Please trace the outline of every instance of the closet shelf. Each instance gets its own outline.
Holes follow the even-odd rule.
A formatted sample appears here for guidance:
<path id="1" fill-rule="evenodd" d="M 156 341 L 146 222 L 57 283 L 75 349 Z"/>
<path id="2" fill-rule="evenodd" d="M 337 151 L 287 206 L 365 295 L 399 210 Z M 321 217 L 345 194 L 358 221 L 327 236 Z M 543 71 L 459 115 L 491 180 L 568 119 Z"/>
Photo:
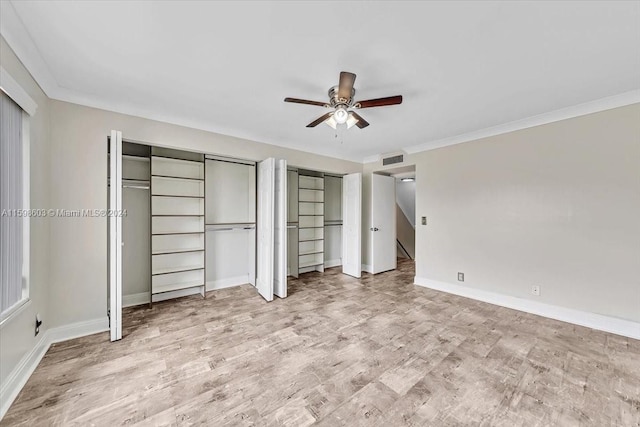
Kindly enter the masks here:
<path id="1" fill-rule="evenodd" d="M 204 164 L 204 160 L 195 160 L 185 159 L 173 157 L 165 156 L 157 154 L 153 154 L 152 157 L 154 157 L 171 160 L 181 162 L 189 162 L 193 163 Z"/>
<path id="2" fill-rule="evenodd" d="M 201 252 L 205 251 L 205 248 L 201 247 L 202 248 L 196 248 L 174 249 L 170 249 L 153 251 L 151 255 L 162 255 L 173 254 L 184 253 L 197 252 Z"/>
<path id="3" fill-rule="evenodd" d="M 200 199 L 204 199 L 204 196 L 198 196 L 178 195 L 158 194 L 152 194 L 153 197 L 163 197 L 182 198 Z"/>
<path id="4" fill-rule="evenodd" d="M 202 178 L 180 177 L 182 176 L 161 175 L 151 174 L 151 177 L 161 178 L 172 179 L 180 180 L 195 181 L 204 182 L 204 179 Z"/>
<path id="5" fill-rule="evenodd" d="M 324 263 L 323 261 L 319 262 L 315 262 L 315 261 L 313 262 L 303 263 L 299 265 L 299 267 L 300 269 L 314 266 L 324 265 Z"/>
<path id="6" fill-rule="evenodd" d="M 177 283 L 165 285 L 158 285 L 152 286 L 152 294 L 157 294 L 169 292 L 179 290 L 191 288 L 204 286 L 204 282 L 201 280 L 197 280 L 199 281 L 185 282 Z"/>
<path id="7" fill-rule="evenodd" d="M 194 265 L 192 266 L 170 267 L 157 269 L 152 272 L 152 276 L 162 275 L 176 273 L 186 272 L 191 271 L 204 270 L 204 265 Z"/>
<path id="8" fill-rule="evenodd" d="M 323 192 L 325 190 L 323 189 L 314 188 L 304 187 L 298 187 L 299 190 L 306 190 L 319 191 Z"/>
<path id="9" fill-rule="evenodd" d="M 154 214 L 151 216 L 156 217 L 203 217 L 206 215 L 202 214 Z"/>
<path id="10" fill-rule="evenodd" d="M 324 228 L 324 224 L 323 226 L 304 227 L 299 227 L 300 230 L 309 229 L 320 229 Z"/>
<path id="11" fill-rule="evenodd" d="M 305 242 L 309 242 L 322 241 L 325 239 L 323 238 L 315 238 L 313 239 L 305 239 L 299 240 L 300 243 Z"/>
<path id="12" fill-rule="evenodd" d="M 315 217 L 321 217 L 325 215 L 323 214 L 300 214 L 299 212 L 298 216 L 302 216 Z"/>
<path id="13" fill-rule="evenodd" d="M 300 252 L 299 255 L 300 257 L 304 256 L 309 255 L 321 254 L 325 252 L 323 251 L 313 251 L 311 252 Z"/>
<path id="14" fill-rule="evenodd" d="M 198 231 L 196 232 L 176 232 L 156 233 L 152 233 L 152 236 L 173 235 L 187 235 L 204 234 L 204 231 Z"/>
<path id="15" fill-rule="evenodd" d="M 299 200 L 299 203 L 322 203 L 323 205 L 324 201 L 313 201 L 303 200 Z"/>

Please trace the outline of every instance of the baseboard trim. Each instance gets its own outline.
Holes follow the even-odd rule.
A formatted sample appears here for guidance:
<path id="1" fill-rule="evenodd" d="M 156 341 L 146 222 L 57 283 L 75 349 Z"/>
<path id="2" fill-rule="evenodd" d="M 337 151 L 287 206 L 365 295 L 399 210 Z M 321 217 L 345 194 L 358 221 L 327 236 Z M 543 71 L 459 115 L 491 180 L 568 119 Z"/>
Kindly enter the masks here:
<path id="1" fill-rule="evenodd" d="M 0 421 L 4 417 L 13 402 L 39 364 L 49 347 L 50 343 L 47 338 L 47 331 L 45 331 L 42 336 L 37 342 L 30 352 L 26 354 L 4 382 L 0 391 Z"/>
<path id="2" fill-rule="evenodd" d="M 640 323 L 599 314 L 543 303 L 497 293 L 424 278 L 416 276 L 413 284 L 431 289 L 481 301 L 500 306 L 533 314 L 577 325 L 636 339 L 640 339 Z"/>
<path id="3" fill-rule="evenodd" d="M 150 302 L 150 292 L 144 292 L 142 293 L 133 294 L 127 295 L 123 295 L 122 300 L 123 308 L 129 307 L 146 304 Z"/>
<path id="4" fill-rule="evenodd" d="M 209 291 L 222 289 L 241 285 L 250 283 L 249 278 L 249 274 L 245 275 L 228 278 L 211 281 L 206 281 L 206 290 Z"/>
<path id="5" fill-rule="evenodd" d="M 340 259 L 337 259 L 333 260 L 329 260 L 324 262 L 324 264 L 325 268 L 329 268 L 341 266 L 342 264 L 342 260 Z"/>
<path id="6" fill-rule="evenodd" d="M 44 331 L 41 337 L 29 353 L 26 354 L 14 369 L 3 384 L 0 390 L 0 421 L 3 418 L 13 402 L 28 380 L 52 344 L 76 338 L 101 332 L 108 331 L 108 318 L 101 318 L 54 328 Z"/>
<path id="7" fill-rule="evenodd" d="M 372 266 L 367 264 L 362 264 L 361 266 L 361 270 L 363 271 L 371 274 L 372 270 Z"/>

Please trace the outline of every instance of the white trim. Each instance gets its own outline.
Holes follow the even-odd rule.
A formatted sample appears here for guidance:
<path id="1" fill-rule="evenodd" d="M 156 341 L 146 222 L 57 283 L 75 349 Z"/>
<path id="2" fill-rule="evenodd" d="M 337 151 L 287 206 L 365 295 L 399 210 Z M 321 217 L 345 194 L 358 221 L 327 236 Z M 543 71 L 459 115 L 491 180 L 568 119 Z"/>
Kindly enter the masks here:
<path id="1" fill-rule="evenodd" d="M 139 293 L 127 295 L 123 295 L 122 304 L 123 308 L 140 305 L 147 304 L 149 303 L 150 292 L 142 292 L 144 293 Z"/>
<path id="2" fill-rule="evenodd" d="M 217 290 L 232 287 L 238 286 L 246 284 L 250 284 L 249 279 L 249 274 L 246 275 L 238 276 L 224 279 L 220 279 L 206 282 L 206 290 L 209 291 Z"/>
<path id="3" fill-rule="evenodd" d="M 333 260 L 328 260 L 324 262 L 324 267 L 327 268 L 337 267 L 342 265 L 342 260 L 340 259 L 335 259 Z"/>
<path id="4" fill-rule="evenodd" d="M 634 90 L 628 92 L 596 100 L 533 116 L 491 127 L 455 136 L 428 142 L 404 148 L 402 149 L 410 154 L 421 152 L 489 137 L 538 126 L 594 113 L 624 106 L 633 104 L 640 103 L 640 90 Z"/>
<path id="5" fill-rule="evenodd" d="M 51 344 L 48 339 L 47 331 L 45 332 L 30 351 L 20 361 L 13 370 L 3 382 L 0 391 L 0 420 L 4 417 L 11 405 L 30 377 L 35 370 Z"/>
<path id="6" fill-rule="evenodd" d="M 494 292 L 482 290 L 454 284 L 427 279 L 416 276 L 413 281 L 416 285 L 472 299 L 553 319 L 631 338 L 640 339 L 640 323 L 599 314 L 539 302 L 506 295 Z"/>
<path id="7" fill-rule="evenodd" d="M 22 208 L 27 211 L 31 208 L 30 199 L 31 196 L 30 187 L 30 118 L 27 112 L 23 110 L 22 115 L 22 179 L 23 193 Z M 25 215 L 22 226 L 23 251 L 22 258 L 22 295 L 23 299 L 29 299 L 30 293 L 30 250 L 31 246 L 30 235 L 30 227 L 31 217 Z"/>
<path id="8" fill-rule="evenodd" d="M 4 67 L 0 66 L 0 89 L 4 92 L 23 110 L 30 116 L 34 115 L 37 109 L 37 104 L 22 87 L 8 72 Z"/>
<path id="9" fill-rule="evenodd" d="M 30 306 L 31 300 L 28 298 L 24 298 L 18 301 L 12 306 L 1 313 L 0 318 L 0 330 L 2 330 L 5 325 L 10 323 L 10 319 L 11 319 L 15 316 L 17 316 L 29 306 Z"/>
<path id="10" fill-rule="evenodd" d="M 109 331 L 109 320 L 106 316 L 102 318 L 94 319 L 49 329 L 44 333 L 46 333 L 49 344 L 52 344 L 98 333 Z M 105 335 L 105 343 L 109 343 L 109 337 Z"/>
<path id="11" fill-rule="evenodd" d="M 372 266 L 367 264 L 362 264 L 361 267 L 362 271 L 372 274 Z"/>
<path id="12" fill-rule="evenodd" d="M 108 318 L 103 318 L 77 323 L 50 329 L 45 331 L 29 353 L 24 356 L 2 384 L 0 391 L 0 420 L 3 418 L 15 399 L 37 367 L 51 345 L 51 344 L 97 333 L 108 331 Z M 109 340 L 105 337 L 105 343 Z"/>

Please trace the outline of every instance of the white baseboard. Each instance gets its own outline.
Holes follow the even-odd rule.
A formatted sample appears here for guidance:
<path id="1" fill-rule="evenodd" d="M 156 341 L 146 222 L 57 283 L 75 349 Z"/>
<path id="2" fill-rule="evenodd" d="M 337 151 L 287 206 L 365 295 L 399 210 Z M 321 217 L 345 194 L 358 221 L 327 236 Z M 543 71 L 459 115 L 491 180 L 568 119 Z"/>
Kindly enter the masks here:
<path id="1" fill-rule="evenodd" d="M 557 320 L 640 340 L 640 323 L 599 314 L 543 303 L 484 290 L 476 289 L 449 283 L 422 278 L 416 276 L 413 281 L 416 285 L 473 299 L 508 308 L 517 310 Z"/>
<path id="2" fill-rule="evenodd" d="M 324 264 L 325 268 L 330 268 L 340 266 L 342 265 L 342 260 L 340 259 L 337 259 L 333 260 L 329 260 L 324 262 Z"/>
<path id="3" fill-rule="evenodd" d="M 28 354 L 26 354 L 2 384 L 0 391 L 0 421 L 4 416 L 9 408 L 32 374 L 50 346 L 50 343 L 47 338 L 47 331 L 45 331 L 40 339 Z"/>
<path id="4" fill-rule="evenodd" d="M 372 266 L 367 264 L 362 264 L 361 266 L 361 270 L 365 272 L 370 273 L 372 272 Z"/>
<path id="5" fill-rule="evenodd" d="M 150 292 L 144 292 L 142 293 L 133 294 L 127 295 L 123 295 L 122 302 L 123 308 L 140 305 L 148 304 L 150 299 Z"/>
<path id="6" fill-rule="evenodd" d="M 3 383 L 0 392 L 0 420 L 2 419 L 15 399 L 37 367 L 51 345 L 55 343 L 96 333 L 108 331 L 108 317 L 88 321 L 71 324 L 46 330 L 31 351 L 25 355 Z"/>
<path id="7" fill-rule="evenodd" d="M 227 288 L 241 285 L 250 283 L 249 275 L 243 275 L 239 276 L 211 281 L 207 281 L 206 286 L 206 290 L 209 291 Z"/>

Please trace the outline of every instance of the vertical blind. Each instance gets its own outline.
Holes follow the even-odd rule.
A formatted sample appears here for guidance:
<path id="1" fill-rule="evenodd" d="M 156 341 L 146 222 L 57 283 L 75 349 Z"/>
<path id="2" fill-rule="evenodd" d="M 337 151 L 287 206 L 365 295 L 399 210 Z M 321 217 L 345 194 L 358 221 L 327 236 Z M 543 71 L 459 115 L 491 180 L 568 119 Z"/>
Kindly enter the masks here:
<path id="1" fill-rule="evenodd" d="M 20 214 L 23 204 L 23 185 L 22 178 L 23 174 L 22 125 L 22 109 L 11 99 L 4 92 L 0 91 L 0 226 L 0 314 L 4 312 L 22 299 L 23 292 L 22 275 L 23 253 L 23 218 Z"/>

